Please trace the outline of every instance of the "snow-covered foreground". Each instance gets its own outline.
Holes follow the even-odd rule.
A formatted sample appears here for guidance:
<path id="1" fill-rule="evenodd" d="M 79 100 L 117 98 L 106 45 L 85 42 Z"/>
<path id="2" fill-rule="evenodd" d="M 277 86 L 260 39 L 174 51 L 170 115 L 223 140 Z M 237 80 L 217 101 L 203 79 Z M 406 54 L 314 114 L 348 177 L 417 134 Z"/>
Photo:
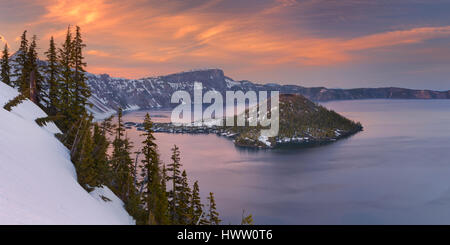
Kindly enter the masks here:
<path id="1" fill-rule="evenodd" d="M 128 214 L 123 207 L 123 202 L 106 187 L 96 189 L 90 193 L 86 192 L 77 182 L 75 169 L 70 159 L 68 149 L 59 142 L 53 135 L 60 131 L 53 123 L 41 128 L 33 121 L 37 118 L 45 116 L 44 112 L 30 101 L 26 101 L 9 112 L 3 109 L 3 104 L 18 94 L 14 89 L 0 82 L 0 224 L 134 224 L 134 220 Z"/>

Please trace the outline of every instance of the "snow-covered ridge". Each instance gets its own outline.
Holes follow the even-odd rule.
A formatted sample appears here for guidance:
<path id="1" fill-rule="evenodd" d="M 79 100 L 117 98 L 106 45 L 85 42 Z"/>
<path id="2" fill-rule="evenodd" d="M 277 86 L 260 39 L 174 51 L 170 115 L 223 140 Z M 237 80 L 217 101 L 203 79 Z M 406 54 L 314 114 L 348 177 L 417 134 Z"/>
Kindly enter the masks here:
<path id="1" fill-rule="evenodd" d="M 96 189 L 89 194 L 78 184 L 75 169 L 70 159 L 69 150 L 54 137 L 54 133 L 60 132 L 56 125 L 50 123 L 44 127 L 40 127 L 35 123 L 34 119 L 47 116 L 38 106 L 27 100 L 17 106 L 10 113 L 2 108 L 5 103 L 17 95 L 17 91 L 5 84 L 0 82 L 0 224 L 134 224 L 134 220 L 128 214 L 123 207 L 122 201 L 118 198 L 106 187 Z M 110 202 L 105 202 L 102 197 L 103 196 L 111 200 Z"/>

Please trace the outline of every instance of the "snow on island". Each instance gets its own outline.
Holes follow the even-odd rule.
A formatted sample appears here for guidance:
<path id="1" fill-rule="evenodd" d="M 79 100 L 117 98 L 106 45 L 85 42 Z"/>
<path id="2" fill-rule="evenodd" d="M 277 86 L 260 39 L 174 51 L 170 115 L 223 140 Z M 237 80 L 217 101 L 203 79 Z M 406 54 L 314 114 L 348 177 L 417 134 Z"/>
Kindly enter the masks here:
<path id="1" fill-rule="evenodd" d="M 106 187 L 96 189 L 89 194 L 78 184 L 75 169 L 70 159 L 68 149 L 53 136 L 60 131 L 52 122 L 44 127 L 40 127 L 35 123 L 35 119 L 46 115 L 40 108 L 30 101 L 25 101 L 10 112 L 3 109 L 3 105 L 18 94 L 16 90 L 0 82 L 0 224 L 126 224 L 130 225 L 135 223 L 133 219 L 124 209 L 122 201 Z"/>

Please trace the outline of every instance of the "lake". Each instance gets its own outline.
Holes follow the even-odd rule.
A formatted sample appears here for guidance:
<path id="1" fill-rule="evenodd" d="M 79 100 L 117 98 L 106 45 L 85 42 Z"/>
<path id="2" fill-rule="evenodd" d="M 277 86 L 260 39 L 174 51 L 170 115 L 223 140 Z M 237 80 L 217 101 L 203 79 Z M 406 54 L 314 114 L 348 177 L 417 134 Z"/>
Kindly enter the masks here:
<path id="1" fill-rule="evenodd" d="M 180 147 L 183 166 L 186 170 L 191 181 L 198 180 L 204 201 L 209 192 L 215 192 L 217 206 L 224 224 L 239 224 L 243 209 L 253 215 L 255 223 L 260 224 L 450 224 L 450 100 L 354 100 L 322 103 L 326 107 L 332 109 L 353 120 L 361 122 L 365 130 L 353 136 L 327 145 L 309 148 L 264 150 L 247 150 L 235 147 L 231 140 L 214 135 L 196 135 L 155 133 L 162 160 L 167 164 L 170 159 L 170 149 L 175 143 Z M 141 122 L 146 112 L 138 111 L 125 114 L 125 121 Z M 140 132 L 134 128 L 126 131 L 136 147 L 143 140 L 139 136 Z M 170 115 L 169 112 L 150 111 L 150 115 L 154 115 L 154 121 L 168 121 L 160 115 Z"/>

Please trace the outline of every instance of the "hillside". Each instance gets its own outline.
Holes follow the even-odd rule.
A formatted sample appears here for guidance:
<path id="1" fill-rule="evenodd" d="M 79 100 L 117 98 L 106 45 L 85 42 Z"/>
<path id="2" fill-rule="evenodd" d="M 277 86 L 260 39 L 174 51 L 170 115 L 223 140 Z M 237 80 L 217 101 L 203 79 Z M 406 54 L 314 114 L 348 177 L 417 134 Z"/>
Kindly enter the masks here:
<path id="1" fill-rule="evenodd" d="M 17 95 L 17 91 L 10 87 L 0 82 L 0 224 L 134 224 L 134 220 L 130 217 L 123 207 L 123 203 L 106 187 L 96 189 L 90 193 L 86 192 L 77 182 L 75 169 L 70 159 L 68 149 L 53 136 L 60 131 L 52 122 L 41 128 L 35 123 L 35 119 L 46 115 L 41 109 L 28 100 L 17 106 L 10 112 L 3 109 L 3 105 L 9 100 Z M 104 201 L 105 197 L 111 201 Z"/>
<path id="2" fill-rule="evenodd" d="M 234 140 L 235 144 L 241 146 L 272 148 L 284 145 L 301 144 L 319 144 L 334 141 L 354 134 L 362 130 L 362 125 L 352 121 L 338 114 L 312 102 L 301 95 L 289 94 L 281 94 L 279 100 L 279 132 L 277 137 L 266 138 L 261 136 L 261 127 L 231 127 L 227 128 L 227 133 L 235 135 Z"/>

